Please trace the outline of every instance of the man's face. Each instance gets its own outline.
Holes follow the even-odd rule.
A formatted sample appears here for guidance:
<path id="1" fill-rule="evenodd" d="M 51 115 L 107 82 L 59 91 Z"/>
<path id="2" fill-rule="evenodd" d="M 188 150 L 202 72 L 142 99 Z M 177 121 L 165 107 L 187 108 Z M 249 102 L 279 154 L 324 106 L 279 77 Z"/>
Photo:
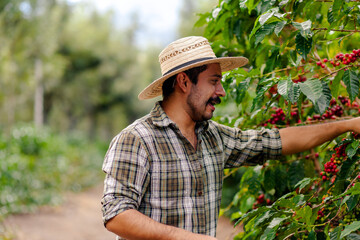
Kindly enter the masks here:
<path id="1" fill-rule="evenodd" d="M 221 81 L 222 78 L 220 65 L 217 63 L 209 64 L 206 70 L 200 73 L 198 77 L 198 81 L 196 85 L 192 83 L 191 91 L 187 98 L 188 112 L 192 119 L 196 122 L 208 120 L 212 118 L 215 109 L 215 105 L 221 102 L 220 97 L 224 97 L 226 93 L 225 92 L 222 86 Z"/>

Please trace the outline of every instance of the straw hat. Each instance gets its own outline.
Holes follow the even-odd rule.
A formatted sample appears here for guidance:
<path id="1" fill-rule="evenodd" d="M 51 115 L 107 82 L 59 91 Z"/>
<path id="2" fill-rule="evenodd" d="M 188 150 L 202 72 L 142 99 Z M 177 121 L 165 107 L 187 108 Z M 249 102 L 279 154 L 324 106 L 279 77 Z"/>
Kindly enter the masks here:
<path id="1" fill-rule="evenodd" d="M 171 43 L 160 53 L 159 58 L 162 76 L 154 81 L 141 92 L 138 97 L 141 100 L 153 98 L 162 94 L 162 85 L 166 79 L 179 73 L 194 67 L 215 63 L 219 63 L 221 67 L 222 72 L 229 71 L 229 70 L 243 66 L 248 63 L 248 59 L 244 57 L 225 57 L 217 58 L 210 45 L 207 39 L 203 37 L 192 36 L 188 37 L 182 38 Z"/>

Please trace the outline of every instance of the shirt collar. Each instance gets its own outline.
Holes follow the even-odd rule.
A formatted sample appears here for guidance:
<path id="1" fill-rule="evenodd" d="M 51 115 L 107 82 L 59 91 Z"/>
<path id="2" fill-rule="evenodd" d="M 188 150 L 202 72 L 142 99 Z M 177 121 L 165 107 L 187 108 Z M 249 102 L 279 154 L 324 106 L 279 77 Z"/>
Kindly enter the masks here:
<path id="1" fill-rule="evenodd" d="M 171 120 L 164 111 L 162 107 L 161 106 L 161 101 L 158 101 L 153 108 L 150 113 L 152 121 L 155 126 L 161 127 L 176 126 L 176 123 Z M 207 130 L 209 125 L 209 123 L 208 121 L 204 121 L 196 124 L 196 128 L 198 132 L 201 132 L 203 130 Z"/>

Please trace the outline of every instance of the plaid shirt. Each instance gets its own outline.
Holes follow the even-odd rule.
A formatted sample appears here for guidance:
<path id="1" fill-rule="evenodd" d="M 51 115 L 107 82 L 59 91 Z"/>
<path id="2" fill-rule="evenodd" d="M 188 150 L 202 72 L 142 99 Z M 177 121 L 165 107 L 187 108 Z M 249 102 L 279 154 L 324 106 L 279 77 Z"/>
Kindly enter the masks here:
<path id="1" fill-rule="evenodd" d="M 185 229 L 191 232 L 215 236 L 222 193 L 223 173 L 224 168 L 237 167 L 243 165 L 250 165 L 261 164 L 267 159 L 274 159 L 281 156 L 281 142 L 278 130 L 269 130 L 263 129 L 259 131 L 251 130 L 246 131 L 221 125 L 211 120 L 197 124 L 196 131 L 198 138 L 197 150 L 193 148 L 189 141 L 184 137 L 174 122 L 168 118 L 158 102 L 148 115 L 134 122 L 113 139 L 104 160 L 103 170 L 106 174 L 102 207 L 104 223 L 124 211 L 130 209 L 136 209 L 147 216 L 159 222 Z"/>

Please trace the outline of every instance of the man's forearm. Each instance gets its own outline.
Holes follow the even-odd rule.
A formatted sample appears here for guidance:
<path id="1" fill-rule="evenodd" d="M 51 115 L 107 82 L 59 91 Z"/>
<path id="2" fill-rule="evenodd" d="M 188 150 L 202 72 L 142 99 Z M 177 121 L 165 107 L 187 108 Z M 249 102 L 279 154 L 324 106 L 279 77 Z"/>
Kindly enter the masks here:
<path id="1" fill-rule="evenodd" d="M 137 240 L 156 239 L 163 240 L 161 239 L 184 240 L 215 240 L 215 238 L 208 236 L 192 233 L 183 229 L 178 228 L 160 223 L 144 215 L 136 210 L 131 209 L 121 213 L 113 218 L 106 224 L 106 228 L 110 231 L 120 236 L 129 240 Z"/>
<path id="2" fill-rule="evenodd" d="M 282 143 L 282 154 L 285 155 L 296 153 L 308 150 L 324 143 L 331 140 L 344 133 L 350 131 L 360 132 L 360 118 L 356 118 L 348 120 L 328 123 L 318 124 L 296 127 L 291 127 L 285 128 L 280 130 L 280 135 Z"/>

